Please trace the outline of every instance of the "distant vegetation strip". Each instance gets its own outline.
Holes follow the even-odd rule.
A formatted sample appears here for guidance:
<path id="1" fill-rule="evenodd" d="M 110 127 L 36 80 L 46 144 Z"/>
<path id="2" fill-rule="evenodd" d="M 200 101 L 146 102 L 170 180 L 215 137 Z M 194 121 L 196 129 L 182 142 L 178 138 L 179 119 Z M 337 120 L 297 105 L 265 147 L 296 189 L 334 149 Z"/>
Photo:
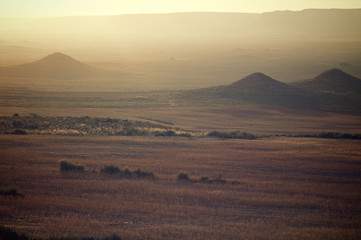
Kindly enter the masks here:
<path id="1" fill-rule="evenodd" d="M 161 124 L 152 123 L 145 121 L 135 121 L 107 118 L 94 118 L 86 116 L 84 117 L 64 117 L 60 116 L 54 117 L 45 117 L 35 114 L 31 114 L 27 116 L 22 116 L 15 114 L 12 116 L 4 116 L 0 117 L 0 134 L 33 134 L 56 135 L 61 135 L 84 136 L 90 135 L 101 136 L 180 136 L 189 137 L 193 135 L 192 132 L 173 127 L 165 126 Z"/>
<path id="2" fill-rule="evenodd" d="M 152 173 L 152 172 L 140 170 L 139 168 L 133 171 L 132 171 L 127 168 L 123 170 L 116 166 L 112 165 L 105 165 L 100 169 L 100 173 L 102 176 L 106 176 L 114 178 L 125 179 L 150 179 L 154 180 L 158 178 Z M 65 174 L 70 173 L 86 173 L 97 174 L 97 173 L 94 169 L 90 172 L 85 170 L 85 166 L 81 164 L 74 163 L 64 160 L 62 160 L 58 163 L 60 163 L 60 169 L 61 173 Z"/>
<path id="3" fill-rule="evenodd" d="M 224 139 L 241 139 L 254 140 L 260 138 L 265 138 L 274 136 L 291 137 L 316 138 L 341 139 L 361 139 L 361 134 L 357 133 L 348 133 L 328 132 L 305 134 L 281 134 L 257 136 L 250 133 L 238 131 L 228 132 L 215 131 L 207 132 L 186 130 L 178 128 L 174 126 L 164 126 L 167 125 L 173 125 L 173 123 L 144 117 L 138 117 L 148 121 L 137 121 L 125 120 L 108 118 L 76 117 L 65 116 L 47 117 L 40 116 L 37 114 L 33 113 L 26 116 L 20 116 L 18 113 L 11 116 L 0 116 L 0 134 L 14 134 L 23 135 L 28 134 L 51 135 L 80 136 L 145 136 L 168 137 L 206 137 Z M 153 123 L 149 121 L 160 123 Z"/>
<path id="4" fill-rule="evenodd" d="M 137 117 L 140 119 L 151 121 L 159 123 L 168 125 L 172 125 L 173 127 L 174 123 L 167 121 L 156 119 L 151 118 L 147 117 Z"/>
<path id="5" fill-rule="evenodd" d="M 17 233 L 16 231 L 10 228 L 4 226 L 0 226 L 0 240 L 119 240 L 126 239 L 120 237 L 116 235 L 112 235 L 107 237 L 100 238 L 86 237 L 70 237 L 66 236 L 62 237 L 50 237 L 48 238 L 34 237 L 24 234 Z"/>
<path id="6" fill-rule="evenodd" d="M 224 138 L 241 139 L 248 139 L 252 140 L 258 138 L 254 135 L 249 133 L 237 131 L 228 133 L 224 132 L 213 131 L 207 134 L 208 137 Z"/>
<path id="7" fill-rule="evenodd" d="M 138 168 L 138 169 L 132 171 L 127 168 L 123 169 L 113 165 L 105 165 L 101 168 L 99 172 L 94 169 L 90 171 L 85 170 L 85 166 L 81 164 L 74 163 L 64 160 L 60 160 L 60 170 L 64 177 L 85 177 L 83 176 L 92 177 L 98 177 L 98 176 L 115 179 L 128 179 L 137 180 L 141 179 L 146 180 L 161 180 L 153 172 L 147 171 L 142 170 Z M 239 182 L 235 181 L 230 182 L 223 178 L 222 174 L 219 174 L 216 178 L 212 179 L 207 176 L 202 176 L 198 179 L 191 178 L 187 172 L 180 171 L 177 176 L 177 180 L 181 182 L 190 183 L 195 183 L 218 184 L 240 184 Z"/>
<path id="8" fill-rule="evenodd" d="M 317 138 L 334 139 L 361 139 L 361 134 L 357 133 L 353 134 L 349 133 L 328 132 L 323 132 L 321 133 L 308 134 L 292 135 L 277 135 L 275 136 L 280 136 L 306 138 Z"/>

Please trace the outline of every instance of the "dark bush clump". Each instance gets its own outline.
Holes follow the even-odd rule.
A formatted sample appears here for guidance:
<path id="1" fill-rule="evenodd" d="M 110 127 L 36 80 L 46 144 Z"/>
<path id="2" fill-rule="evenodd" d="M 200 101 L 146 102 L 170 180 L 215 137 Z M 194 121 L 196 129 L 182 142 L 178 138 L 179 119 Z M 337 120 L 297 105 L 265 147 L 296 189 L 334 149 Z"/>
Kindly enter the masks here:
<path id="1" fill-rule="evenodd" d="M 203 176 L 200 178 L 200 182 L 208 182 L 209 181 L 209 177 Z"/>
<path id="2" fill-rule="evenodd" d="M 22 129 L 15 129 L 12 133 L 12 134 L 19 135 L 26 135 L 27 133 L 27 131 Z"/>
<path id="3" fill-rule="evenodd" d="M 61 172 L 84 172 L 84 165 L 78 164 L 74 164 L 67 161 L 66 161 L 62 160 L 64 161 L 60 161 L 60 168 Z"/>
<path id="4" fill-rule="evenodd" d="M 176 136 L 176 133 L 172 130 L 168 130 L 163 132 L 161 131 L 159 131 L 155 133 L 155 136 L 162 136 L 169 137 Z"/>
<path id="5" fill-rule="evenodd" d="M 0 240 L 31 240 L 25 235 L 19 234 L 14 231 L 16 230 L 11 229 L 1 226 L 0 227 Z M 33 239 L 35 240 L 35 238 Z"/>
<path id="6" fill-rule="evenodd" d="M 99 238 L 87 237 L 71 237 L 73 236 L 57 237 L 42 238 L 34 237 L 30 237 L 26 235 L 17 233 L 15 230 L 2 226 L 0 226 L 0 240 L 50 240 L 122 240 L 122 238 L 121 237 L 116 235 L 112 235 L 108 237 Z"/>
<path id="7" fill-rule="evenodd" d="M 140 169 L 136 169 L 138 170 L 133 171 L 132 175 L 138 178 L 148 178 L 152 179 L 155 178 L 154 174 L 151 172 L 141 171 Z"/>
<path id="8" fill-rule="evenodd" d="M 124 176 L 127 177 L 131 177 L 131 172 L 127 167 L 123 172 Z"/>
<path id="9" fill-rule="evenodd" d="M 18 190 L 17 187 L 13 186 L 9 187 L 3 188 L 0 188 L 0 195 L 8 196 L 19 197 L 24 197 L 25 195 Z"/>
<path id="10" fill-rule="evenodd" d="M 131 171 L 127 168 L 123 170 L 115 166 L 111 165 L 106 165 L 101 169 L 101 173 L 108 174 L 118 178 L 128 178 L 126 179 L 135 178 L 142 178 L 155 179 L 155 175 L 151 172 L 143 171 L 139 169 L 135 170 L 136 171 Z"/>
<path id="11" fill-rule="evenodd" d="M 120 174 L 121 172 L 121 171 L 118 167 L 111 165 L 107 165 L 105 166 L 101 169 L 102 174 L 103 173 L 105 173 L 113 175 Z"/>
<path id="12" fill-rule="evenodd" d="M 237 131 L 229 133 L 214 131 L 207 134 L 208 137 L 225 138 L 242 139 L 247 139 L 251 140 L 256 139 L 256 136 L 252 135 L 253 134 Z"/>
<path id="13" fill-rule="evenodd" d="M 179 181 L 189 181 L 190 179 L 188 174 L 184 172 L 182 172 L 182 171 L 178 173 L 177 178 Z"/>

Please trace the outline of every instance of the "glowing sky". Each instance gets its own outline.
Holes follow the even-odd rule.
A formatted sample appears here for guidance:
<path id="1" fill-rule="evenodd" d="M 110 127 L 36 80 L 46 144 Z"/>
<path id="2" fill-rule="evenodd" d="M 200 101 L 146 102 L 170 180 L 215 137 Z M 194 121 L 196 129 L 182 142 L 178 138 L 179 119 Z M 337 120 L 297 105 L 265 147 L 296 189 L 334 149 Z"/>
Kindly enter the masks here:
<path id="1" fill-rule="evenodd" d="M 111 15 L 135 13 L 156 13 L 179 12 L 200 11 L 207 12 L 265 12 L 279 10 L 300 10 L 310 8 L 361 8 L 361 0 L 0 0 L 0 17 L 33 17 L 56 16 L 83 15 Z"/>

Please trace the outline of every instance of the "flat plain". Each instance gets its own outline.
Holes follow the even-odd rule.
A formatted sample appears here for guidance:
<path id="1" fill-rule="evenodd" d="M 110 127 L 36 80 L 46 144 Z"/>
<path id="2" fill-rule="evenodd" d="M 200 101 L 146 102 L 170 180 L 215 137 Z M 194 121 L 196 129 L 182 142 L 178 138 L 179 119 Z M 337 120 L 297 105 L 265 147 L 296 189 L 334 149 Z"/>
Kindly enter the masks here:
<path id="1" fill-rule="evenodd" d="M 253 140 L 224 140 L 208 138 L 101 137 L 33 136 L 1 135 L 0 180 L 2 186 L 15 185 L 25 197 L 0 196 L 0 224 L 22 233 L 43 237 L 104 237 L 114 234 L 124 239 L 357 239 L 361 232 L 360 186 L 361 182 L 361 146 L 359 140 L 275 137 Z M 132 170 L 141 169 L 155 173 L 157 180 L 137 179 L 120 179 L 99 174 L 103 165 L 112 165 Z M 59 165 L 60 160 L 83 164 L 86 169 L 85 173 L 62 174 Z M 176 176 L 180 171 L 188 173 L 192 181 L 179 181 Z M 224 180 L 217 182 L 208 182 L 195 181 L 203 177 Z"/>
<path id="2" fill-rule="evenodd" d="M 258 13 L 188 12 L 182 13 L 101 15 L 87 16 L 52 16 L 41 18 L 1 18 L 0 26 L 0 240 L 90 240 L 257 239 L 360 239 L 361 233 L 361 34 L 361 9 L 307 9 L 299 11 L 281 11 Z"/>

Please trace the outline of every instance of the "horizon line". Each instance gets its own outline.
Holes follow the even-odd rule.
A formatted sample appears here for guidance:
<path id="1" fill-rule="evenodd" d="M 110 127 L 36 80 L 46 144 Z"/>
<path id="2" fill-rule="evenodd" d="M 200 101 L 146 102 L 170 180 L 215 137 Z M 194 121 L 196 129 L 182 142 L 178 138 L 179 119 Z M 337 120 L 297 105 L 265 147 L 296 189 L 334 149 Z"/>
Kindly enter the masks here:
<path id="1" fill-rule="evenodd" d="M 211 13 L 216 14 L 214 13 L 225 14 L 262 14 L 266 13 L 287 12 L 300 12 L 310 10 L 361 10 L 361 8 L 304 8 L 306 9 L 296 10 L 286 10 L 288 9 L 281 10 L 277 10 L 261 12 L 248 12 L 226 11 L 182 11 L 176 12 L 178 11 L 170 12 L 165 12 L 143 13 L 136 13 L 138 12 L 130 13 L 108 14 L 89 14 L 69 15 L 65 15 L 33 16 L 1 16 L 0 19 L 9 18 L 15 18 L 19 19 L 26 18 L 38 19 L 43 18 L 52 18 L 75 17 L 99 17 L 118 16 L 141 15 L 157 15 L 176 14 L 199 13 L 203 14 L 204 13 Z"/>

